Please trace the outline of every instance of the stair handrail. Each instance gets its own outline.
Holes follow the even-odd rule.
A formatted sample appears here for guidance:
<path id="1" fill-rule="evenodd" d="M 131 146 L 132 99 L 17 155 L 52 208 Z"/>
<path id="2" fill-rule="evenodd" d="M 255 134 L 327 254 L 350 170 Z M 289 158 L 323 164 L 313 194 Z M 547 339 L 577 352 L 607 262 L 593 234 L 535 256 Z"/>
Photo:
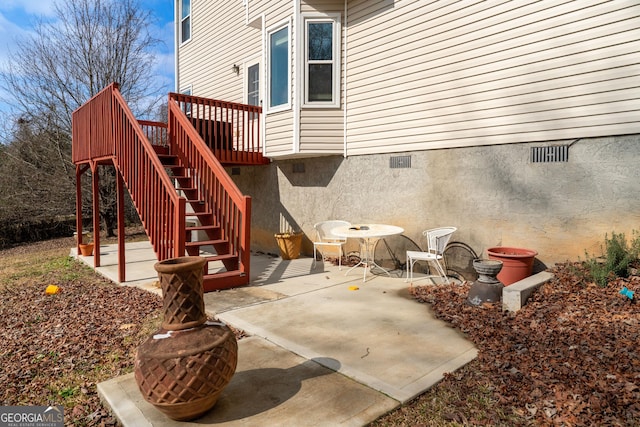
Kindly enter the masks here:
<path id="1" fill-rule="evenodd" d="M 139 123 L 135 118 L 119 90 L 118 83 L 112 83 L 101 91 L 80 107 L 73 114 L 73 137 L 74 163 L 88 162 L 97 163 L 111 160 L 123 178 L 149 238 L 159 260 L 183 256 L 185 249 L 185 223 L 186 199 L 179 195 Z"/>
<path id="2" fill-rule="evenodd" d="M 186 236 L 185 227 L 186 199 L 178 194 L 169 176 L 142 129 L 117 87 L 113 92 L 114 101 L 113 116 L 115 151 L 115 163 L 123 177 L 155 251 L 160 261 L 185 255 Z M 123 121 L 117 120 L 119 115 Z"/>
<path id="3" fill-rule="evenodd" d="M 230 177 L 220 162 L 214 155 L 181 109 L 178 102 L 169 94 L 168 111 L 168 127 L 169 139 L 172 150 L 179 156 L 187 168 L 195 175 L 201 188 L 211 195 L 211 199 L 206 201 L 207 205 L 214 210 L 214 215 L 223 231 L 221 237 L 229 241 L 230 251 L 239 255 L 239 270 L 249 276 L 250 268 L 250 232 L 251 198 L 242 193 Z"/>

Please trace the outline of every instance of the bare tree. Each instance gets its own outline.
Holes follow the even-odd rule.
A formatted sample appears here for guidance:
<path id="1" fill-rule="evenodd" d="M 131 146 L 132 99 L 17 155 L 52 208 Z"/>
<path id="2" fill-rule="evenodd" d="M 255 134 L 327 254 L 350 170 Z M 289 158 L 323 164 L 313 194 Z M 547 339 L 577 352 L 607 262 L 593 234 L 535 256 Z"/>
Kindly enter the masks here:
<path id="1" fill-rule="evenodd" d="M 149 33 L 151 15 L 149 11 L 142 10 L 136 0 L 75 0 L 57 2 L 56 7 L 56 20 L 38 20 L 32 36 L 17 42 L 17 51 L 12 52 L 5 71 L 1 76 L 4 88 L 15 97 L 15 107 L 24 125 L 27 121 L 32 135 L 38 135 L 37 143 L 45 146 L 51 155 L 44 158 L 45 164 L 32 162 L 17 155 L 15 166 L 2 161 L 2 168 L 20 168 L 21 161 L 26 168 L 47 169 L 64 176 L 50 177 L 49 193 L 64 192 L 63 197 L 74 201 L 74 193 L 68 194 L 69 186 L 52 188 L 57 183 L 74 179 L 74 168 L 71 162 L 71 113 L 103 88 L 113 82 L 119 82 L 122 94 L 138 117 L 148 115 L 162 98 L 157 97 L 160 87 L 151 71 L 155 60 L 151 50 L 161 42 Z M 101 215 L 105 221 L 108 233 L 113 235 L 115 194 L 113 184 L 114 170 L 101 172 L 101 181 L 105 186 L 101 191 Z M 25 187 L 19 191 L 28 192 L 33 190 Z M 0 174 L 0 190 L 7 185 L 2 185 Z M 46 199 L 41 199 L 41 204 L 47 204 Z M 66 205 L 60 209 L 68 210 Z"/>
<path id="2" fill-rule="evenodd" d="M 2 158 L 0 165 L 0 222 L 26 223 L 73 213 L 75 205 L 74 198 L 68 196 L 75 193 L 73 166 L 63 158 L 65 154 L 60 152 L 57 145 L 48 142 L 57 139 L 57 135 L 51 135 L 50 131 L 37 128 L 26 120 L 22 119 L 17 121 L 17 128 L 10 143 L 2 148 Z"/>
<path id="3" fill-rule="evenodd" d="M 12 53 L 7 72 L 3 76 L 8 90 L 15 95 L 22 115 L 41 117 L 44 113 L 52 125 L 68 131 L 71 129 L 71 113 L 90 98 L 112 82 L 118 82 L 122 93 L 137 114 L 145 115 L 158 100 L 152 97 L 160 88 L 151 72 L 155 59 L 150 51 L 161 42 L 150 34 L 148 30 L 151 19 L 150 11 L 141 10 L 136 0 L 76 0 L 56 3 L 56 21 L 41 20 L 37 23 L 32 37 L 17 42 L 18 51 Z"/>

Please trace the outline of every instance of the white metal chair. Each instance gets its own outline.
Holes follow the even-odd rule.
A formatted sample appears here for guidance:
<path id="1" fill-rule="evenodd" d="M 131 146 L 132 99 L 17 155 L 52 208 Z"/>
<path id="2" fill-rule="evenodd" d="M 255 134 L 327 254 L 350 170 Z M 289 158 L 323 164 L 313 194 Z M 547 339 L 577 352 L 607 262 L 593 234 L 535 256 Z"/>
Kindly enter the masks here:
<path id="1" fill-rule="evenodd" d="M 449 283 L 446 273 L 446 266 L 443 255 L 445 249 L 452 235 L 457 229 L 456 227 L 442 227 L 424 231 L 423 234 L 427 240 L 428 247 L 427 251 L 406 251 L 407 261 L 407 280 L 413 282 L 413 267 L 416 261 L 420 261 L 433 262 L 436 266 L 439 275 L 444 279 L 445 283 Z"/>
<path id="2" fill-rule="evenodd" d="M 342 247 L 346 242 L 347 239 L 342 237 L 336 236 L 332 233 L 332 229 L 342 226 L 348 227 L 352 225 L 349 222 L 340 220 L 330 220 L 317 223 L 314 226 L 316 234 L 313 242 L 314 250 L 314 266 L 315 266 L 318 250 L 321 254 L 324 263 L 325 255 L 323 248 L 329 247 L 338 248 L 338 253 L 339 269 L 341 270 Z"/>

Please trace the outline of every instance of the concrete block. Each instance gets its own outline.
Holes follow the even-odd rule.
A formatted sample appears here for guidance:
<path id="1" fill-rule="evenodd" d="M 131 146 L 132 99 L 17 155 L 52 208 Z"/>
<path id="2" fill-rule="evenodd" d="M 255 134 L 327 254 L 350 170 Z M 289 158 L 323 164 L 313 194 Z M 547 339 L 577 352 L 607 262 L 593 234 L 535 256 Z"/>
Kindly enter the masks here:
<path id="1" fill-rule="evenodd" d="M 512 284 L 503 288 L 502 299 L 503 310 L 517 311 L 523 307 L 530 296 L 538 287 L 550 280 L 553 276 L 553 274 L 549 272 L 543 271 Z"/>

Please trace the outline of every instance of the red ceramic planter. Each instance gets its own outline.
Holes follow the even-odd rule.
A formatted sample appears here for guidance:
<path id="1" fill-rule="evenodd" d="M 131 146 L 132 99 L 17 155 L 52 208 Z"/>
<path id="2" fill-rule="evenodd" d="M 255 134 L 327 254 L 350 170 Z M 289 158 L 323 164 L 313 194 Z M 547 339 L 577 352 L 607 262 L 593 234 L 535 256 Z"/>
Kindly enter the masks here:
<path id="1" fill-rule="evenodd" d="M 489 259 L 499 260 L 503 262 L 503 267 L 496 278 L 506 286 L 510 285 L 531 275 L 532 273 L 534 260 L 537 252 L 529 249 L 509 247 L 495 247 L 487 249 Z"/>

